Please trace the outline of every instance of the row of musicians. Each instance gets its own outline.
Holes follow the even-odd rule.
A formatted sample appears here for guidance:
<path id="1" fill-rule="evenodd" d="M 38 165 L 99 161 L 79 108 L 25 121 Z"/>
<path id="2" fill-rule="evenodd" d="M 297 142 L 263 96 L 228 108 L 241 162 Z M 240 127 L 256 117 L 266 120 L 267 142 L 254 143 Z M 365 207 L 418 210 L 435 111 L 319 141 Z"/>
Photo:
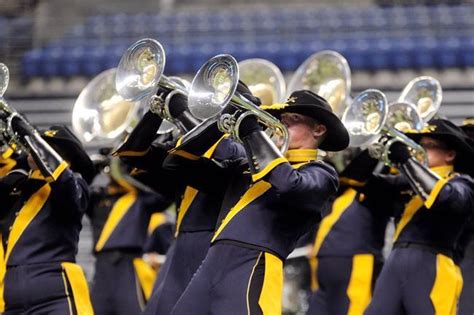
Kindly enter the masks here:
<path id="1" fill-rule="evenodd" d="M 462 282 L 455 260 L 459 236 L 473 209 L 472 179 L 460 173 L 473 171 L 466 161 L 472 161 L 473 149 L 464 132 L 446 120 L 436 120 L 423 132 L 412 136 L 427 149 L 432 172 L 413 162 L 403 145 L 390 156 L 399 168 L 406 167 L 419 182 L 418 190 L 411 187 L 403 176 L 372 173 L 378 163 L 364 152 L 352 161 L 340 175 L 340 188 L 335 170 L 326 163 L 317 160 L 317 148 L 336 152 L 348 146 L 348 134 L 325 100 L 308 91 L 297 91 L 284 105 L 269 109 L 283 121 L 290 133 L 290 150 L 283 157 L 265 136 L 257 122 L 250 118 L 240 125 L 244 146 L 222 135 L 214 124 L 200 124 L 188 141 L 174 150 L 176 142 L 154 141 L 162 119 L 151 111 L 146 114 L 127 140 L 115 153 L 127 164 L 136 168 L 130 175 L 161 194 L 145 193 L 119 180 L 98 193 L 97 202 L 89 202 L 89 184 L 94 176 L 94 169 L 76 137 L 64 127 L 52 128 L 40 135 L 26 124 L 17 123 L 17 133 L 35 141 L 40 150 L 41 161 L 30 155 L 28 161 L 31 171 L 25 172 L 19 167 L 2 178 L 0 191 L 6 211 L 2 212 L 2 293 L 6 314 L 47 312 L 53 314 L 92 314 L 92 307 L 88 301 L 87 285 L 79 267 L 74 263 L 82 216 L 89 209 L 92 218 L 97 262 L 92 294 L 96 314 L 137 314 L 143 311 L 145 299 L 150 295 L 144 314 L 261 314 L 280 314 L 284 260 L 297 245 L 297 241 L 319 223 L 311 256 L 313 293 L 308 314 L 399 314 L 454 314 Z M 174 199 L 178 205 L 174 239 L 153 288 L 140 286 L 140 280 L 149 276 L 137 258 L 141 256 L 151 209 L 163 209 Z M 397 218 L 394 249 L 382 269 L 383 234 L 389 217 Z M 185 100 L 176 95 L 174 101 L 175 116 L 191 129 L 193 121 L 187 117 Z M 473 257 L 468 244 L 463 262 Z M 245 86 L 240 85 L 241 92 L 251 97 Z"/>

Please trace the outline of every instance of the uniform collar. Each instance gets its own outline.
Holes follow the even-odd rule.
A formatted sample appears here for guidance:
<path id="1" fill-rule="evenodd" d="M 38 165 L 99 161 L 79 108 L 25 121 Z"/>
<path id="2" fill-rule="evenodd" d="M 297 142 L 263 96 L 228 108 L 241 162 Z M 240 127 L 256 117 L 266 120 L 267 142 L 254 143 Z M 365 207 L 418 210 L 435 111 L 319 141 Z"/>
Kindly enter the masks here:
<path id="1" fill-rule="evenodd" d="M 451 165 L 447 165 L 443 166 L 439 166 L 430 168 L 435 173 L 443 178 L 445 178 L 449 176 L 453 171 L 453 166 Z"/>
<path id="2" fill-rule="evenodd" d="M 288 150 L 285 155 L 285 156 L 290 163 L 297 163 L 313 161 L 317 159 L 317 156 L 318 150 L 314 149 L 298 149 L 296 150 Z"/>

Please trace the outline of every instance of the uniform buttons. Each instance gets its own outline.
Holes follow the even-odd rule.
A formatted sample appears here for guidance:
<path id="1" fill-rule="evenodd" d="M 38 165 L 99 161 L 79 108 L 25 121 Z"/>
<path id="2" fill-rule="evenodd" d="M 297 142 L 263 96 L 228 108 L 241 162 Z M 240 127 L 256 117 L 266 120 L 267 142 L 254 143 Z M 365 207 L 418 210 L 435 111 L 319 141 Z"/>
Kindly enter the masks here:
<path id="1" fill-rule="evenodd" d="M 15 216 L 18 216 L 19 215 L 19 211 L 17 211 L 16 213 L 15 211 Z"/>
<path id="2" fill-rule="evenodd" d="M 11 231 L 13 227 L 11 226 L 9 226 L 9 231 Z"/>

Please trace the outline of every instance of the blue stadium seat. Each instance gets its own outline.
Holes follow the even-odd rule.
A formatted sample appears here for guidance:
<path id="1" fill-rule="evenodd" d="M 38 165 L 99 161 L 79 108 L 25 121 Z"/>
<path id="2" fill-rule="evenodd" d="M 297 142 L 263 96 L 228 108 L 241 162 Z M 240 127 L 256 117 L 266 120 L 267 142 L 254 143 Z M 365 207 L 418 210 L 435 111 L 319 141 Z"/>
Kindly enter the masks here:
<path id="1" fill-rule="evenodd" d="M 39 49 L 35 49 L 25 53 L 22 58 L 22 74 L 24 78 L 28 79 L 34 77 L 40 76 L 41 74 L 40 63 L 42 59 L 41 57 L 42 51 Z"/>

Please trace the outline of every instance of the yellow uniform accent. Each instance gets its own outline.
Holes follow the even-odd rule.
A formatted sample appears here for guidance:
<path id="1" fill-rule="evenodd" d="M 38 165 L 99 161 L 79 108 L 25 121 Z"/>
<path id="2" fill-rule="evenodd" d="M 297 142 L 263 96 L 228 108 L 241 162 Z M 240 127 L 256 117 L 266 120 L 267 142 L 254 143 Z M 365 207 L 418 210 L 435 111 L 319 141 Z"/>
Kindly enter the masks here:
<path id="1" fill-rule="evenodd" d="M 310 282 L 312 292 L 314 292 L 319 289 L 319 285 L 317 276 L 318 268 L 318 261 L 317 257 L 313 256 L 314 257 L 309 258 L 310 269 L 311 277 L 311 284 Z"/>
<path id="2" fill-rule="evenodd" d="M 402 216 L 396 227 L 396 229 L 394 234 L 393 241 L 396 241 L 399 236 L 401 232 L 405 227 L 411 220 L 416 213 L 423 205 L 423 201 L 421 197 L 417 195 L 415 195 L 405 206 L 405 208 Z"/>
<path id="3" fill-rule="evenodd" d="M 33 220 L 43 207 L 47 200 L 51 192 L 51 188 L 47 183 L 31 196 L 20 210 L 18 215 L 13 224 L 11 232 L 9 236 L 6 252 L 3 247 L 3 243 L 0 244 L 1 249 L 0 252 L 1 256 L 0 261 L 1 264 L 0 269 L 0 313 L 4 310 L 5 305 L 4 298 L 4 279 L 6 271 L 6 265 L 11 252 L 24 231 L 32 220 Z"/>
<path id="4" fill-rule="evenodd" d="M 189 186 L 187 186 L 185 190 L 183 198 L 180 204 L 180 205 L 177 217 L 175 237 L 179 234 L 180 227 L 185 215 L 191 204 L 194 200 L 198 193 L 198 190 L 195 189 Z"/>
<path id="5" fill-rule="evenodd" d="M 8 147 L 7 150 L 6 150 L 2 153 L 0 158 L 5 160 L 9 159 L 14 152 L 14 149 L 10 147 Z"/>
<path id="6" fill-rule="evenodd" d="M 2 177 L 4 176 L 14 168 L 17 163 L 17 161 L 13 159 L 8 159 L 10 158 L 3 160 L 0 159 L 0 161 L 3 165 L 4 166 L 0 167 L 0 177 Z"/>
<path id="7" fill-rule="evenodd" d="M 448 181 L 449 180 L 444 179 L 440 179 L 435 185 L 433 189 L 425 202 L 425 205 L 427 209 L 430 209 L 433 204 L 435 201 L 438 195 L 444 186 Z"/>
<path id="8" fill-rule="evenodd" d="M 183 198 L 180 204 L 176 222 L 176 228 L 175 237 L 177 237 L 179 233 L 181 224 L 190 206 L 198 193 L 199 191 L 189 186 L 187 186 L 185 190 Z M 222 136 L 217 142 L 206 151 L 203 155 L 204 158 L 211 158 L 211 157 L 219 144 L 223 139 L 228 136 Z"/>
<path id="9" fill-rule="evenodd" d="M 199 158 L 199 156 L 189 153 L 183 150 L 173 150 L 175 151 L 171 151 L 171 154 L 183 157 L 184 158 L 191 160 L 198 160 Z"/>
<path id="10" fill-rule="evenodd" d="M 147 231 L 148 235 L 152 234 L 155 229 L 159 226 L 166 222 L 166 215 L 163 213 L 153 213 L 151 216 Z"/>
<path id="11" fill-rule="evenodd" d="M 115 152 L 112 154 L 113 156 L 126 157 L 140 157 L 146 155 L 149 151 L 149 149 L 147 149 L 143 151 L 129 151 Z"/>
<path id="12" fill-rule="evenodd" d="M 259 105 L 260 109 L 265 110 L 281 110 L 289 106 L 287 103 L 273 103 L 275 104 L 267 105 Z"/>
<path id="13" fill-rule="evenodd" d="M 153 287 L 157 274 L 156 270 L 155 270 L 141 258 L 136 258 L 132 261 L 135 268 L 135 272 L 142 291 L 144 295 L 147 302 L 151 296 Z"/>
<path id="14" fill-rule="evenodd" d="M 272 187 L 268 182 L 263 181 L 259 181 L 249 188 L 242 197 L 236 205 L 231 209 L 222 222 L 215 233 L 213 239 L 210 241 L 213 242 L 232 219 L 236 215 L 244 208 L 249 204 L 254 201 L 261 196 Z"/>
<path id="15" fill-rule="evenodd" d="M 95 245 L 95 249 L 97 252 L 101 250 L 120 221 L 124 216 L 136 200 L 138 194 L 134 191 L 132 191 L 127 193 L 118 199 L 114 205 L 101 232 L 99 239 Z"/>
<path id="16" fill-rule="evenodd" d="M 53 171 L 52 178 L 53 181 L 56 181 L 58 178 L 67 167 L 69 166 L 67 162 L 66 161 L 62 161 L 58 167 Z"/>
<path id="17" fill-rule="evenodd" d="M 398 224 L 397 224 L 393 240 L 396 241 L 402 231 L 405 227 L 411 220 L 418 210 L 422 207 L 424 203 L 421 197 L 416 194 L 405 206 L 405 208 L 401 218 Z M 444 178 L 448 176 L 451 171 L 452 173 L 453 167 L 451 166 L 443 166 L 439 167 L 434 167 L 430 169 L 440 176 Z M 431 196 L 436 189 L 433 189 Z M 433 202 L 434 200 L 436 197 L 433 197 Z M 439 190 L 436 195 L 439 193 Z"/>
<path id="18" fill-rule="evenodd" d="M 93 315 L 94 313 L 90 297 L 86 279 L 83 272 L 82 268 L 78 265 L 74 263 L 67 262 L 63 262 L 61 265 L 66 275 L 69 284 L 71 288 L 75 307 L 78 315 Z"/>
<path id="19" fill-rule="evenodd" d="M 277 166 L 288 161 L 287 159 L 283 157 L 279 157 L 270 162 L 264 169 L 252 175 L 252 180 L 255 182 L 267 175 L 267 174 Z"/>
<path id="20" fill-rule="evenodd" d="M 363 182 L 359 181 L 346 177 L 340 177 L 339 180 L 340 184 L 343 184 L 354 187 L 362 187 L 366 184 Z"/>
<path id="21" fill-rule="evenodd" d="M 301 149 L 299 150 L 288 150 L 284 157 L 277 158 L 268 164 L 264 169 L 257 173 L 252 176 L 252 180 L 255 182 L 259 180 L 268 174 L 272 170 L 277 166 L 283 163 L 288 162 L 292 163 L 299 162 L 304 162 L 297 165 L 293 165 L 294 168 L 298 168 L 303 165 L 310 161 L 316 160 L 318 151 L 314 149 Z"/>
<path id="22" fill-rule="evenodd" d="M 374 256 L 371 254 L 358 254 L 353 256 L 351 276 L 349 284 L 346 292 L 350 302 L 348 311 L 348 315 L 362 315 L 370 302 L 372 294 L 372 282 L 374 263 Z"/>
<path id="23" fill-rule="evenodd" d="M 357 195 L 357 191 L 349 187 L 343 194 L 334 201 L 330 215 L 325 216 L 321 223 L 317 233 L 314 245 L 313 250 L 312 256 L 315 257 L 318 253 L 321 246 L 324 240 L 330 231 L 333 226 L 339 219 L 344 212 L 352 203 Z"/>
<path id="24" fill-rule="evenodd" d="M 457 315 L 457 304 L 462 288 L 463 282 L 460 270 L 454 263 L 452 259 L 442 254 L 438 254 L 437 257 L 436 278 L 430 294 L 430 299 L 435 310 L 435 315 Z"/>
<path id="25" fill-rule="evenodd" d="M 7 248 L 5 256 L 5 263 L 7 263 L 10 255 L 14 247 L 24 231 L 32 220 L 33 220 L 43 207 L 47 200 L 51 192 L 51 188 L 49 184 L 45 184 L 36 192 L 28 199 L 24 206 L 20 209 L 19 213 L 14 222 L 9 236 Z"/>
<path id="26" fill-rule="evenodd" d="M 317 159 L 318 150 L 314 149 L 299 149 L 297 150 L 289 150 L 285 153 L 285 157 L 287 158 L 289 162 L 307 162 L 312 161 Z"/>
<path id="27" fill-rule="evenodd" d="M 283 282 L 283 261 L 276 256 L 266 252 L 265 255 L 265 271 L 263 284 L 258 303 L 261 308 L 264 315 L 274 315 L 282 313 L 282 304 Z"/>

